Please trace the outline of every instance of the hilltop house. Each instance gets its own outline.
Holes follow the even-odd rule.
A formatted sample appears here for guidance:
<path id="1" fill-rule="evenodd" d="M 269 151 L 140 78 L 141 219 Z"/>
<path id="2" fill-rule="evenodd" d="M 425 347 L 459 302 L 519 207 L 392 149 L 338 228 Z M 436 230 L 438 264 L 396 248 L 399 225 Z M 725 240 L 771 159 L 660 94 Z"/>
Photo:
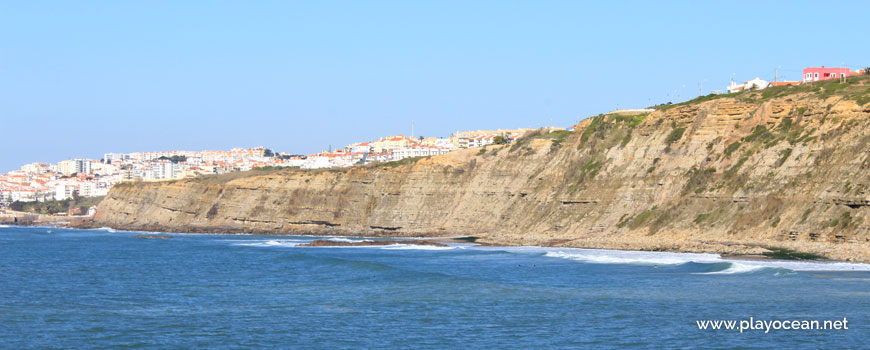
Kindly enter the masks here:
<path id="1" fill-rule="evenodd" d="M 840 78 L 841 78 L 858 74 L 850 71 L 849 68 L 843 68 L 839 67 L 835 68 L 827 68 L 823 66 L 821 67 L 811 67 L 803 69 L 803 82 L 808 82 L 817 81 Z"/>
<path id="2" fill-rule="evenodd" d="M 758 90 L 767 88 L 770 84 L 766 81 L 757 77 L 756 78 L 748 81 L 746 81 L 742 84 L 738 84 L 733 81 L 729 84 L 727 90 L 731 93 L 739 92 L 745 90 Z"/>

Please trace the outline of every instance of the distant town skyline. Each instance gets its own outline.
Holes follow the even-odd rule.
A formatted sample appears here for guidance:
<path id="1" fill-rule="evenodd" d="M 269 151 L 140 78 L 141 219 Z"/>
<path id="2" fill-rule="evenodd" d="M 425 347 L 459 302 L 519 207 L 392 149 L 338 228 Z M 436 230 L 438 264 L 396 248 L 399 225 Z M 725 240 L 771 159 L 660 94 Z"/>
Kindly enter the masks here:
<path id="1" fill-rule="evenodd" d="M 355 142 L 336 149 L 331 148 L 310 155 L 302 155 L 277 152 L 264 146 L 226 150 L 163 150 L 126 153 L 105 153 L 101 159 L 75 158 L 54 163 L 48 162 L 32 162 L 6 174 L 0 173 L 0 207 L 8 205 L 19 211 L 24 209 L 21 203 L 62 201 L 79 197 L 98 197 L 107 195 L 114 186 L 123 182 L 156 181 L 168 181 L 252 170 L 342 168 L 400 161 L 410 158 L 437 156 L 464 149 L 484 147 L 494 144 L 508 144 L 531 132 L 558 132 L 565 136 L 571 130 L 564 128 L 550 128 L 546 130 L 532 129 L 468 130 L 455 133 L 449 138 L 425 137 L 416 138 L 402 135 L 385 136 L 374 140 Z M 59 212 L 63 211 L 58 207 L 54 207 Z"/>
<path id="2" fill-rule="evenodd" d="M 0 4 L 0 99 L 0 172 L 6 173 L 24 164 L 152 150 L 217 150 L 264 145 L 276 151 L 307 154 L 385 135 L 410 134 L 412 119 L 416 135 L 446 137 L 458 130 L 570 126 L 589 116 L 619 108 L 635 108 L 684 99 L 726 88 L 731 79 L 741 82 L 758 77 L 767 80 L 800 80 L 802 68 L 819 66 L 863 69 L 870 54 L 861 36 L 870 29 L 864 18 L 868 5 L 860 2 L 833 2 L 838 11 L 830 16 L 806 16 L 819 10 L 817 1 L 696 3 L 660 2 L 589 3 L 564 1 L 542 2 L 354 2 L 326 3 L 264 2 L 84 2 L 35 1 Z"/>

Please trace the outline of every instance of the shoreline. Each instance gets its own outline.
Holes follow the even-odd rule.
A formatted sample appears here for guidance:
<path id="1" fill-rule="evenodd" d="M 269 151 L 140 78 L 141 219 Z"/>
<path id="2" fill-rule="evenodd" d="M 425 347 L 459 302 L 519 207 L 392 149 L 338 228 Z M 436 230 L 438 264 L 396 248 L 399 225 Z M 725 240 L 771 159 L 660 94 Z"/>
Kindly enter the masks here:
<path id="1" fill-rule="evenodd" d="M 259 232 L 255 230 L 219 230 L 215 229 L 178 231 L 140 228 L 130 229 L 99 225 L 95 225 L 89 220 L 82 220 L 74 223 L 70 222 L 57 225 L 53 223 L 42 223 L 30 225 L 7 224 L 11 226 L 31 227 L 40 226 L 85 230 L 106 229 L 135 233 L 195 235 L 240 235 L 287 236 L 345 238 L 369 239 L 386 239 L 394 241 L 407 241 L 410 245 L 417 241 L 428 241 L 442 243 L 469 243 L 481 246 L 502 247 L 566 248 L 637 252 L 654 252 L 699 254 L 714 254 L 723 259 L 754 261 L 776 261 L 799 262 L 832 263 L 849 263 L 870 264 L 870 261 L 834 259 L 822 256 L 818 259 L 802 259 L 776 258 L 755 252 L 741 253 L 733 251 L 700 250 L 656 247 L 647 249 L 643 248 L 620 247 L 597 244 L 585 245 L 563 245 L 570 242 L 560 241 L 558 245 L 522 244 L 515 244 L 488 240 L 485 235 L 427 236 L 384 235 L 348 234 L 344 232 Z M 763 245 L 751 243 L 725 242 L 711 242 L 705 241 L 700 243 L 720 247 L 750 247 L 767 250 Z M 792 250 L 791 252 L 801 254 L 812 254 L 814 253 Z M 779 247 L 766 246 L 779 249 Z"/>

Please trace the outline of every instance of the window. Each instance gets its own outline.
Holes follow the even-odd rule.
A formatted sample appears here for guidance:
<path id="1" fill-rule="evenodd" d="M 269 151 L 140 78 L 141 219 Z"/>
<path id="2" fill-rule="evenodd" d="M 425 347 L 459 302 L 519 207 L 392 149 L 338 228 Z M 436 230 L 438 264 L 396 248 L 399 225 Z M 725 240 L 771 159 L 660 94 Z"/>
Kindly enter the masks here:
<path id="1" fill-rule="evenodd" d="M 847 75 L 844 73 L 840 73 L 840 77 L 843 78 Z"/>
<path id="2" fill-rule="evenodd" d="M 814 78 L 817 79 L 818 79 L 819 75 L 818 77 L 818 73 L 814 73 Z"/>

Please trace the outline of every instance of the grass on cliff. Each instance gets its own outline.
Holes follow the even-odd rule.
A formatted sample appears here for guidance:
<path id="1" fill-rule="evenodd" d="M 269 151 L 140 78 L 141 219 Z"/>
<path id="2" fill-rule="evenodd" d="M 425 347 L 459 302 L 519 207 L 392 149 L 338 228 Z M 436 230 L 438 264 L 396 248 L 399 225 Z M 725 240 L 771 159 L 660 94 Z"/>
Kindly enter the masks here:
<path id="1" fill-rule="evenodd" d="M 377 168 L 393 168 L 405 165 L 414 164 L 420 160 L 424 158 L 429 158 L 427 157 L 411 157 L 395 161 L 374 163 L 372 167 Z M 485 149 L 481 149 L 484 153 L 485 153 Z"/>
<path id="2" fill-rule="evenodd" d="M 94 197 L 82 197 L 76 196 L 76 198 L 57 201 L 33 202 L 14 202 L 9 205 L 9 209 L 16 211 L 27 212 L 52 215 L 77 209 L 80 215 L 86 214 L 88 209 L 92 206 L 96 206 L 105 198 L 104 196 Z"/>
<path id="3" fill-rule="evenodd" d="M 764 248 L 770 251 L 762 253 L 764 256 L 772 259 L 791 260 L 823 260 L 828 259 L 821 255 L 811 253 L 801 252 L 779 247 L 766 247 Z"/>
<path id="4" fill-rule="evenodd" d="M 223 184 L 238 179 L 253 176 L 257 176 L 273 174 L 283 174 L 290 173 L 311 171 L 312 170 L 300 169 L 293 167 L 264 167 L 248 171 L 234 172 L 222 174 L 204 175 L 183 180 L 187 181 L 205 184 Z M 152 184 L 165 184 L 168 182 L 156 182 Z M 132 182 L 130 186 L 135 186 L 136 182 Z"/>
<path id="5" fill-rule="evenodd" d="M 676 142 L 682 139 L 682 137 L 686 130 L 686 127 L 682 126 L 679 126 L 675 123 L 673 123 L 671 131 L 666 138 L 665 142 L 666 146 L 665 148 L 665 152 L 671 152 L 671 145 Z"/>
<path id="6" fill-rule="evenodd" d="M 687 174 L 689 178 L 682 191 L 682 194 L 696 193 L 700 193 L 707 189 L 708 183 L 714 176 L 717 170 L 711 166 L 706 169 L 701 169 L 696 167 L 689 170 Z"/>
<path id="7" fill-rule="evenodd" d="M 658 110 L 665 111 L 677 107 L 686 106 L 705 102 L 719 99 L 724 98 L 730 98 L 741 97 L 742 92 L 738 93 L 734 93 L 730 94 L 726 93 L 720 94 L 714 94 L 712 93 L 707 95 L 701 96 L 691 100 L 679 103 L 673 104 L 663 104 L 657 105 L 650 107 Z"/>
<path id="8" fill-rule="evenodd" d="M 755 100 L 759 102 L 800 93 L 814 93 L 820 98 L 826 98 L 834 96 L 840 96 L 848 100 L 856 101 L 860 106 L 870 102 L 870 76 L 857 76 L 848 78 L 846 82 L 842 83 L 839 79 L 834 79 L 801 84 L 796 86 L 781 86 L 768 88 L 755 95 Z"/>
<path id="9" fill-rule="evenodd" d="M 514 141 L 511 145 L 509 152 L 513 152 L 517 150 L 525 148 L 533 139 L 547 139 L 552 140 L 551 152 L 557 149 L 560 148 L 562 143 L 568 139 L 568 137 L 574 134 L 574 132 L 566 130 L 553 130 L 548 132 L 544 129 L 535 129 L 537 130 L 530 131 L 526 133 L 521 137 Z M 527 149 L 527 154 L 529 153 Z"/>
<path id="10" fill-rule="evenodd" d="M 302 168 L 299 166 L 279 167 L 281 166 L 261 166 L 263 167 L 258 167 L 250 169 L 253 171 L 264 171 L 283 170 L 298 170 Z"/>
<path id="11" fill-rule="evenodd" d="M 603 148 L 607 149 L 617 145 L 625 146 L 631 139 L 633 129 L 642 123 L 649 114 L 630 115 L 614 114 L 602 115 L 593 116 L 590 123 L 583 130 L 580 136 L 580 142 L 577 149 L 580 149 L 589 145 L 593 147 L 600 144 Z"/>
<path id="12" fill-rule="evenodd" d="M 566 168 L 566 172 L 564 176 L 566 188 L 572 193 L 578 189 L 578 185 L 595 178 L 606 165 L 607 159 L 603 152 L 618 145 L 624 147 L 631 139 L 633 130 L 644 121 L 648 114 L 629 115 L 617 114 L 608 114 L 592 117 L 584 128 L 575 132 L 580 138 L 576 149 L 581 150 L 585 148 L 586 152 L 579 157 L 572 157 Z M 556 138 L 565 138 L 572 133 L 565 132 L 556 134 Z"/>
<path id="13" fill-rule="evenodd" d="M 740 101 L 754 103 L 763 102 L 771 99 L 805 93 L 814 93 L 820 98 L 826 98 L 834 96 L 840 96 L 848 100 L 852 100 L 861 105 L 870 103 L 870 76 L 849 77 L 845 83 L 841 83 L 839 79 L 834 79 L 805 83 L 797 85 L 769 87 L 763 90 L 743 91 L 735 93 L 713 94 L 698 97 L 681 103 L 656 105 L 652 107 L 658 110 L 666 110 L 678 107 L 691 105 L 724 98 L 734 98 Z"/>

